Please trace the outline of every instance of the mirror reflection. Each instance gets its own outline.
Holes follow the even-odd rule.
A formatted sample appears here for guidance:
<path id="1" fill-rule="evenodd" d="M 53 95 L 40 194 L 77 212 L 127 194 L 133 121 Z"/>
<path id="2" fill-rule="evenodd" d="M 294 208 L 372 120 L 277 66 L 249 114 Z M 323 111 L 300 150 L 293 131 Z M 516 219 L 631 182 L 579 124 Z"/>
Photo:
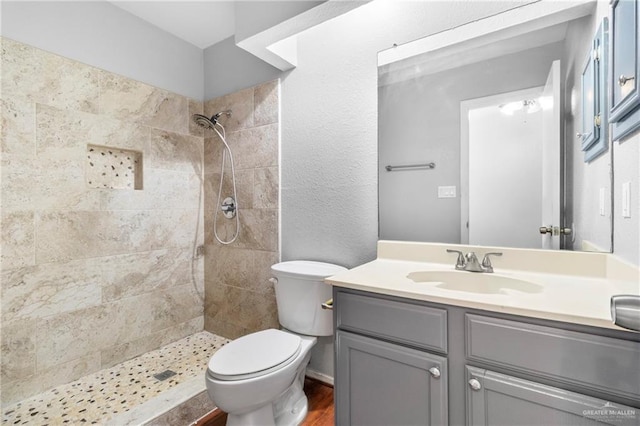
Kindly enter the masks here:
<path id="1" fill-rule="evenodd" d="M 581 5 L 532 21 L 524 19 L 517 25 L 506 25 L 507 30 L 485 31 L 486 25 L 478 22 L 417 41 L 428 48 L 416 54 L 406 45 L 381 53 L 379 57 L 379 225 L 380 239 L 419 241 L 529 248 L 611 251 L 611 214 L 602 215 L 599 207 L 611 203 L 610 187 L 597 194 L 599 206 L 593 204 L 594 189 L 583 186 L 589 174 L 600 174 L 611 165 L 609 150 L 585 164 L 576 136 L 582 124 L 580 94 L 584 60 L 589 55 L 593 29 L 597 26 L 593 6 Z M 476 31 L 472 26 L 484 33 L 444 46 L 448 40 Z M 399 60 L 391 60 L 396 50 Z M 501 20 L 508 21 L 510 11 Z"/>

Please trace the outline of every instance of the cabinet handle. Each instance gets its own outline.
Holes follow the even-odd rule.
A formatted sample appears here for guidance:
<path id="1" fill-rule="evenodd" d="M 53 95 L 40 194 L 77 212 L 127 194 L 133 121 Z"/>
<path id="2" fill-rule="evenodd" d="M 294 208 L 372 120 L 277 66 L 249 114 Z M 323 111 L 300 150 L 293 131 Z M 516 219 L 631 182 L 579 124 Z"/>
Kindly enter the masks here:
<path id="1" fill-rule="evenodd" d="M 480 383 L 477 379 L 472 379 L 468 382 L 472 390 L 477 391 L 479 391 L 482 387 Z"/>
<path id="2" fill-rule="evenodd" d="M 429 369 L 429 372 L 433 378 L 437 379 L 440 378 L 441 374 L 439 369 L 435 367 L 433 367 Z"/>
<path id="3" fill-rule="evenodd" d="M 620 75 L 619 79 L 618 77 L 618 82 L 619 86 L 623 86 L 625 85 L 627 81 L 636 79 L 635 78 L 635 76 L 631 77 L 627 77 L 624 75 Z"/>

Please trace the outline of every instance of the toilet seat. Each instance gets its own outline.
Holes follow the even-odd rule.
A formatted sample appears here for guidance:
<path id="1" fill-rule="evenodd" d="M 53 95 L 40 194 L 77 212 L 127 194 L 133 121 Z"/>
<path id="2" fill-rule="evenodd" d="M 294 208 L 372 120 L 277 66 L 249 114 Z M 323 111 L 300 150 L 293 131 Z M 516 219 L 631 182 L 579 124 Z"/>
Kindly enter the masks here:
<path id="1" fill-rule="evenodd" d="M 282 368 L 292 362 L 301 351 L 301 338 L 293 334 L 273 329 L 269 329 L 247 335 L 233 341 L 219 349 L 211 358 L 208 365 L 208 373 L 214 378 L 227 381 L 240 380 L 261 376 Z"/>

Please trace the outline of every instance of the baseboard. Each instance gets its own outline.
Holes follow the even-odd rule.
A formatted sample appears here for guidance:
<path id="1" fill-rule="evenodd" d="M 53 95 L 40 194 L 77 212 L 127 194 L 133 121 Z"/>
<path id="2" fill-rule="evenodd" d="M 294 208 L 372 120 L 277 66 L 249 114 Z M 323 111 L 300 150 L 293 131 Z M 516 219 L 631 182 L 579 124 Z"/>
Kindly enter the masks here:
<path id="1" fill-rule="evenodd" d="M 218 408 L 215 409 L 201 417 L 188 426 L 225 426 L 227 418 L 227 414 Z"/>
<path id="2" fill-rule="evenodd" d="M 334 385 L 334 378 L 325 374 L 307 368 L 306 372 L 306 376 L 310 378 L 331 386 L 333 387 Z"/>

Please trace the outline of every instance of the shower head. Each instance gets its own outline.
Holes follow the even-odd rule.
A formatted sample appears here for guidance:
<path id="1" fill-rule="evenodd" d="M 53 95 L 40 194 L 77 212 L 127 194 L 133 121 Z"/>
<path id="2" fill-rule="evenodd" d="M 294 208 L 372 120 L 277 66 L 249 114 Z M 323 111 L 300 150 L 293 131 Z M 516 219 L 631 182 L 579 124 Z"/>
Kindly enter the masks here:
<path id="1" fill-rule="evenodd" d="M 193 121 L 199 126 L 203 128 L 213 130 L 216 124 L 218 124 L 218 120 L 222 115 L 226 115 L 227 117 L 231 116 L 232 112 L 231 110 L 225 110 L 215 114 L 210 118 L 200 114 L 194 114 L 192 117 Z"/>
<path id="2" fill-rule="evenodd" d="M 200 114 L 194 114 L 192 117 L 193 121 L 199 126 L 206 129 L 213 129 L 216 123 L 216 121 L 212 116 L 212 119 Z"/>

